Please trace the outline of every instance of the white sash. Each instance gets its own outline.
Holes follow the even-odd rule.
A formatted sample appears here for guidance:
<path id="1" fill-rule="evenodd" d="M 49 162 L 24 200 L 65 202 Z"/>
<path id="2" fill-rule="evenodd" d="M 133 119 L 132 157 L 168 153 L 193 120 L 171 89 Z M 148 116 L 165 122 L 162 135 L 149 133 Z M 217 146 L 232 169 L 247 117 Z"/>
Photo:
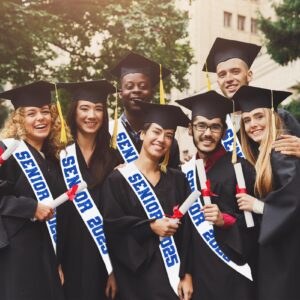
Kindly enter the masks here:
<path id="1" fill-rule="evenodd" d="M 24 141 L 20 141 L 18 148 L 13 152 L 13 155 L 26 177 L 30 185 L 33 190 L 37 200 L 42 203 L 45 200 L 54 200 L 52 196 L 51 192 L 43 175 L 34 157 L 30 151 L 28 147 Z M 56 240 L 57 236 L 56 227 L 56 212 L 51 220 L 46 222 L 49 233 L 54 250 L 56 253 Z M 2 141 L 8 148 L 14 141 L 14 139 L 6 139 Z"/>
<path id="2" fill-rule="evenodd" d="M 203 240 L 213 252 L 216 255 L 225 263 L 236 271 L 252 281 L 251 269 L 248 264 L 240 266 L 230 260 L 230 258 L 226 256 L 217 243 L 214 236 L 214 230 L 213 226 L 209 224 L 209 222 L 205 221 L 204 213 L 200 211 L 202 204 L 199 197 L 189 210 L 189 215 L 197 231 Z M 182 170 L 185 174 L 190 186 L 191 190 L 193 191 L 197 189 L 196 174 L 196 170 L 195 155 L 190 161 L 182 165 Z"/>
<path id="3" fill-rule="evenodd" d="M 90 194 L 87 188 L 76 194 L 73 202 L 77 210 L 83 221 L 90 233 L 94 241 L 105 264 L 108 274 L 111 274 L 112 268 L 107 246 L 103 226 L 103 219 Z M 65 182 L 68 188 L 72 188 L 76 184 L 82 183 L 83 179 L 80 170 L 77 158 L 75 143 L 66 148 L 66 151 L 61 151 L 60 156 L 60 161 L 63 174 Z"/>
<path id="4" fill-rule="evenodd" d="M 117 143 L 117 147 L 123 159 L 126 163 L 129 163 L 134 161 L 138 158 L 139 154 L 134 145 L 128 133 L 124 127 L 122 122 L 120 118 L 118 120 L 118 126 Z M 111 135 L 113 134 L 114 122 L 115 121 L 110 121 L 109 124 L 109 131 Z"/>
<path id="5" fill-rule="evenodd" d="M 234 139 L 233 128 L 233 124 L 230 116 L 229 113 L 226 117 L 227 128 L 225 137 L 222 140 L 222 144 L 226 151 L 228 152 L 232 152 Z M 243 158 L 245 158 L 245 156 L 242 151 L 242 149 L 237 136 L 236 139 L 236 146 L 237 156 Z"/>
<path id="6" fill-rule="evenodd" d="M 117 169 L 124 177 L 136 195 L 145 211 L 149 219 L 155 219 L 163 218 L 164 214 L 163 210 L 158 199 L 150 185 L 135 165 L 134 163 L 130 163 L 124 167 Z M 178 285 L 180 280 L 179 275 L 180 263 L 180 259 L 175 242 L 173 237 L 166 237 L 161 239 L 160 244 L 160 249 L 169 280 L 171 286 L 176 294 L 178 294 Z"/>

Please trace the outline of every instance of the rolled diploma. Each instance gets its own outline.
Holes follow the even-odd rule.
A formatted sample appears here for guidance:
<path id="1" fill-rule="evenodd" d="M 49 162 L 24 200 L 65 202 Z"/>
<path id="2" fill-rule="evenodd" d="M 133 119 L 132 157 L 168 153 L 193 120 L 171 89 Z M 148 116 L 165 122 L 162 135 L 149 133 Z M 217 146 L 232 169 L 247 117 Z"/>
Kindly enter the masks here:
<path id="1" fill-rule="evenodd" d="M 54 209 L 68 200 L 70 200 L 66 192 L 55 199 L 54 200 L 48 199 L 44 201 L 42 201 L 42 204 L 46 205 Z M 76 192 L 76 194 L 77 194 L 87 188 L 87 185 L 85 181 L 84 181 L 80 183 L 79 182 L 78 188 Z"/>
<path id="2" fill-rule="evenodd" d="M 241 163 L 235 163 L 234 166 L 234 168 L 238 185 L 239 188 L 243 188 L 246 189 L 245 181 L 242 169 Z M 248 228 L 253 227 L 254 227 L 254 222 L 253 218 L 252 213 L 248 211 L 244 211 L 244 213 L 246 224 Z"/>
<path id="3" fill-rule="evenodd" d="M 196 200 L 200 197 L 201 193 L 198 191 L 196 190 L 192 192 L 188 197 L 182 204 L 179 209 L 180 212 L 183 216 L 186 213 Z M 179 222 L 179 219 L 175 218 L 171 218 L 170 221 L 171 222 L 175 224 Z M 160 237 L 160 240 L 164 239 L 162 238 L 164 237 Z"/>
<path id="4" fill-rule="evenodd" d="M 206 183 L 207 179 L 204 164 L 203 159 L 197 159 L 196 162 L 196 166 L 200 182 L 201 189 L 207 189 L 207 187 Z M 210 196 L 203 196 L 204 203 L 205 205 L 210 204 L 211 204 L 211 200 Z"/>
<path id="5" fill-rule="evenodd" d="M 1 160 L 0 161 L 2 160 L 4 161 L 8 160 L 8 159 L 18 147 L 20 143 L 18 140 L 14 140 L 10 146 L 3 152 L 1 156 Z M 1 162 L 0 165 L 1 167 Z"/>

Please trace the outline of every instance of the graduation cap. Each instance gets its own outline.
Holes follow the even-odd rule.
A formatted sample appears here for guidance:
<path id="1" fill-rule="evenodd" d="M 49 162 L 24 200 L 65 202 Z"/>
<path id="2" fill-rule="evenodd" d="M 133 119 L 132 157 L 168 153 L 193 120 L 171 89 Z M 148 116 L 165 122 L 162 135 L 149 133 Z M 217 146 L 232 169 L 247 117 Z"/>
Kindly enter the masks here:
<path id="1" fill-rule="evenodd" d="M 62 88 L 67 90 L 71 93 L 73 101 L 84 100 L 89 101 L 94 103 L 103 102 L 107 101 L 108 94 L 114 93 L 116 90 L 112 84 L 106 80 L 96 80 L 94 81 L 79 82 L 63 83 L 57 83 L 57 88 Z"/>
<path id="2" fill-rule="evenodd" d="M 155 123 L 159 125 L 164 129 L 172 129 L 176 130 L 177 126 L 187 127 L 189 123 L 189 119 L 178 106 L 163 104 L 158 104 L 150 103 L 139 100 L 135 100 L 135 103 L 140 106 L 145 115 L 144 119 L 144 123 Z M 161 164 L 160 163 L 160 168 L 162 172 L 166 172 L 166 168 L 168 164 L 169 160 L 170 153 L 168 150 L 163 160 Z"/>
<path id="3" fill-rule="evenodd" d="M 141 55 L 137 54 L 133 52 L 129 52 L 126 56 L 121 59 L 110 71 L 115 77 L 121 78 L 128 74 L 133 73 L 141 73 L 147 75 L 150 79 L 153 86 L 157 85 L 160 80 L 160 72 L 162 79 L 169 75 L 171 71 L 161 66 L 161 73 L 160 70 L 160 64 L 153 61 Z"/>
<path id="4" fill-rule="evenodd" d="M 272 109 L 272 106 L 276 112 L 279 104 L 285 99 L 293 93 L 289 93 L 291 92 L 273 90 L 256 87 L 250 86 L 242 86 L 235 94 L 233 97 L 236 106 L 236 110 L 240 110 L 243 112 L 249 112 L 257 108 L 267 108 Z"/>
<path id="5" fill-rule="evenodd" d="M 220 38 L 216 38 L 216 39 L 209 53 L 205 63 L 203 67 L 203 71 L 212 72 L 216 72 L 217 65 L 222 62 L 226 61 L 233 58 L 238 58 L 244 61 L 248 66 L 250 68 L 254 60 L 262 47 L 255 44 L 242 42 L 240 41 L 226 39 Z"/>
<path id="6" fill-rule="evenodd" d="M 15 109 L 17 109 L 20 107 L 41 107 L 47 105 L 51 103 L 51 91 L 55 89 L 55 85 L 50 83 L 46 81 L 39 81 L 26 85 L 16 88 L 0 93 L 0 98 L 11 100 L 12 103 Z"/>
<path id="7" fill-rule="evenodd" d="M 164 105 L 145 102 L 140 100 L 135 100 L 135 103 L 140 106 L 142 110 L 145 114 L 144 119 L 144 123 L 155 123 L 159 125 L 164 129 L 172 129 L 176 130 L 177 126 L 187 127 L 189 123 L 189 119 L 178 106 L 164 104 Z"/>
<path id="8" fill-rule="evenodd" d="M 205 117 L 209 119 L 218 118 L 225 119 L 227 114 L 231 113 L 233 109 L 233 102 L 227 98 L 219 94 L 215 91 L 209 91 L 204 93 L 199 94 L 180 100 L 176 100 L 177 103 L 187 108 L 192 111 L 192 118 L 196 116 L 201 116 Z"/>

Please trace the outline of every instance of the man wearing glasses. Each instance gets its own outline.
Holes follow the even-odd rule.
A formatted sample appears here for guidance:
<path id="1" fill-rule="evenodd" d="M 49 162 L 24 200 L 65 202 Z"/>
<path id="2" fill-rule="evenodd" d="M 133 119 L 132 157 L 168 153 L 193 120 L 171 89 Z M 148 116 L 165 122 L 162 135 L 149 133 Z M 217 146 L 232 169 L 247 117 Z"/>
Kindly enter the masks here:
<path id="1" fill-rule="evenodd" d="M 197 149 L 197 154 L 188 162 L 182 166 L 192 190 L 195 188 L 202 191 L 202 195 L 210 195 L 212 204 L 200 205 L 201 209 L 190 209 L 186 232 L 185 238 L 189 239 L 185 245 L 189 245 L 189 257 L 188 268 L 193 277 L 193 298 L 217 300 L 222 299 L 251 300 L 255 299 L 254 284 L 239 271 L 239 267 L 233 268 L 226 261 L 233 261 L 235 265 L 252 265 L 248 255 L 255 246 L 255 229 L 247 229 L 243 214 L 238 208 L 236 198 L 236 179 L 230 153 L 226 152 L 221 143 L 221 139 L 225 134 L 227 126 L 225 120 L 228 113 L 232 112 L 233 108 L 232 101 L 213 91 L 205 92 L 176 102 L 192 111 L 192 118 L 189 127 L 189 133 L 193 138 L 194 144 Z M 248 192 L 253 194 L 254 170 L 245 160 L 241 160 Z M 207 182 L 207 189 L 203 190 L 199 183 L 199 175 L 195 167 L 197 159 L 203 159 L 206 176 L 210 183 Z M 203 235 L 199 226 L 204 220 L 213 225 L 213 229 Z M 221 259 L 219 253 L 226 256 L 227 260 Z M 206 239 L 210 239 L 209 244 Z"/>

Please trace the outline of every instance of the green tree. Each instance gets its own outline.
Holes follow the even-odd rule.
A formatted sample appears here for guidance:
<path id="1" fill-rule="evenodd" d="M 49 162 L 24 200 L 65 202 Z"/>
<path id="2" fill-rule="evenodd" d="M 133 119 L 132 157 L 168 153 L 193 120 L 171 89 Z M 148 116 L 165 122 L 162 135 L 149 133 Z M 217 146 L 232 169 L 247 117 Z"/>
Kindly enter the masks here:
<path id="1" fill-rule="evenodd" d="M 0 1 L 0 13 L 3 18 L 0 31 L 0 83 L 9 82 L 18 85 L 27 83 L 33 80 L 45 79 L 53 81 L 70 81 L 85 80 L 95 78 L 104 78 L 111 79 L 108 69 L 128 50 L 136 51 L 162 63 L 172 70 L 172 77 L 165 83 L 167 92 L 172 86 L 182 90 L 188 87 L 188 83 L 184 78 L 193 59 L 191 48 L 187 36 L 187 28 L 188 17 L 187 12 L 178 10 L 175 5 L 175 1 L 159 0 L 138 0 L 88 0 L 84 1 L 38 0 L 20 0 L 18 1 Z M 61 53 L 66 57 L 67 63 L 53 63 Z"/>
<path id="2" fill-rule="evenodd" d="M 295 60 L 300 58 L 300 0 L 283 0 L 280 4 L 274 5 L 273 4 L 277 17 L 275 21 L 265 18 L 261 14 L 259 21 L 261 31 L 264 33 L 266 40 L 266 45 L 268 52 L 272 57 L 275 61 L 282 65 L 284 65 L 291 61 Z"/>

